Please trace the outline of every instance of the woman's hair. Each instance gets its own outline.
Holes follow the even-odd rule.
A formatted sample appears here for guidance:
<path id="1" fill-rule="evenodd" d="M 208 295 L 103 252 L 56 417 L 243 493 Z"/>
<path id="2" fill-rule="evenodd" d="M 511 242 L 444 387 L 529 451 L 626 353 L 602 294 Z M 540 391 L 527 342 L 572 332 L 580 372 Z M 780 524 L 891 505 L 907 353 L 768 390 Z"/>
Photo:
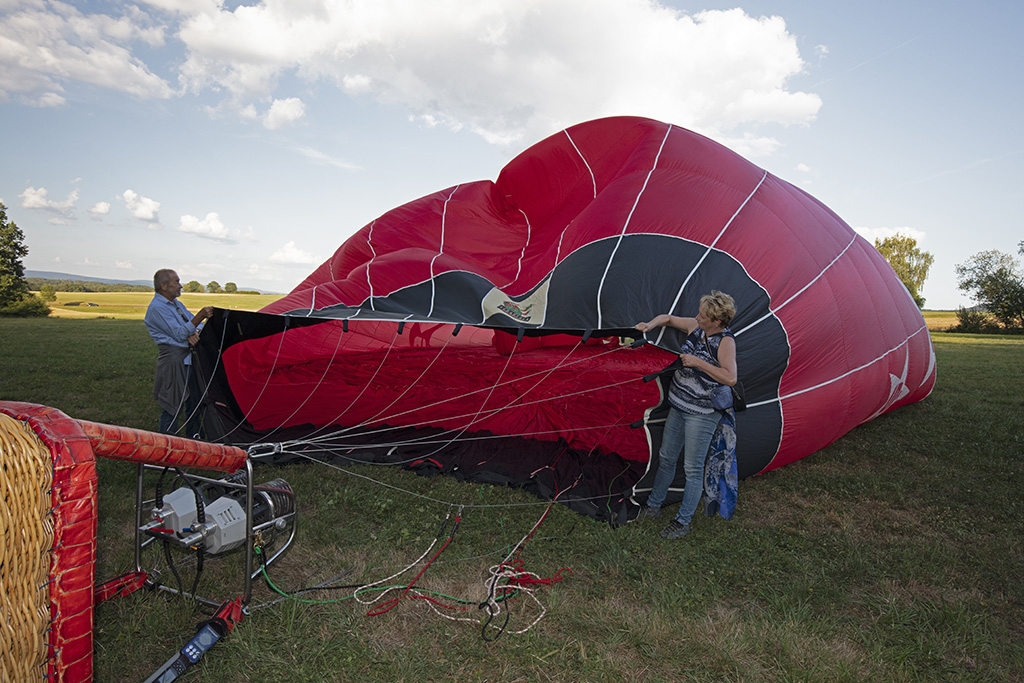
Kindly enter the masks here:
<path id="1" fill-rule="evenodd" d="M 700 307 L 709 318 L 720 322 L 727 327 L 737 312 L 734 300 L 731 296 L 717 290 L 712 290 L 711 294 L 702 296 L 700 300 Z"/>

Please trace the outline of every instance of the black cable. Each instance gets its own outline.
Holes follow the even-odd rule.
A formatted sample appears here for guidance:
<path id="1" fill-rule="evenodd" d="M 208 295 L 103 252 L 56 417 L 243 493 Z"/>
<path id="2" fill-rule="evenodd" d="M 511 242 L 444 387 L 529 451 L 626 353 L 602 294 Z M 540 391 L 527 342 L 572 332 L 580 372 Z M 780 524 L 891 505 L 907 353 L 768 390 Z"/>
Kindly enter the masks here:
<path id="1" fill-rule="evenodd" d="M 184 594 L 182 580 L 170 552 L 170 542 L 164 538 L 163 543 L 165 558 L 170 569 L 176 580 L 178 588 L 179 595 Z"/>

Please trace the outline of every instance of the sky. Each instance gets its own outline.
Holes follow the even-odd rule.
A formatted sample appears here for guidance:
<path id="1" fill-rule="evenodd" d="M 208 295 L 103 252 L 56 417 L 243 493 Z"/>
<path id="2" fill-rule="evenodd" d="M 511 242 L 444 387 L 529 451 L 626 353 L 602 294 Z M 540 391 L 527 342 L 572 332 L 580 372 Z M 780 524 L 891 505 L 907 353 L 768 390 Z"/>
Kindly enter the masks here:
<path id="1" fill-rule="evenodd" d="M 928 309 L 948 309 L 974 302 L 956 286 L 955 266 L 981 250 L 998 250 L 1016 257 L 1024 232 L 1024 42 L 1019 39 L 1024 3 L 878 0 L 688 2 L 672 0 L 136 0 L 61 3 L 47 0 L 0 0 L 0 200 L 26 237 L 25 269 L 124 280 L 149 280 L 157 268 L 173 267 L 184 281 L 235 283 L 242 289 L 289 292 L 357 230 L 395 206 L 459 183 L 496 177 L 513 155 L 567 126 L 608 115 L 642 115 L 701 132 L 818 198 L 870 241 L 897 233 L 912 236 L 935 260 L 922 291 Z"/>

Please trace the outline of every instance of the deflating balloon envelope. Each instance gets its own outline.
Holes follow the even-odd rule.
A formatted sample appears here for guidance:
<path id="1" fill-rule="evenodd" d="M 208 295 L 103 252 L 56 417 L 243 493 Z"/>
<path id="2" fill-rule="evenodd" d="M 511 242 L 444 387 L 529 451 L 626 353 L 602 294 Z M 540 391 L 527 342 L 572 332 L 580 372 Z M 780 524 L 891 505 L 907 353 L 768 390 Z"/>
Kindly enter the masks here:
<path id="1" fill-rule="evenodd" d="M 381 459 L 472 478 L 532 486 L 539 494 L 584 498 L 629 492 L 657 452 L 664 409 L 661 384 L 641 379 L 672 361 L 683 340 L 671 329 L 648 337 L 654 344 L 632 349 L 633 325 L 665 312 L 693 317 L 701 296 L 716 289 L 734 296 L 738 369 L 750 408 L 737 416 L 737 456 L 741 478 L 778 467 L 817 451 L 861 423 L 929 395 L 935 380 L 934 354 L 924 318 L 896 275 L 878 251 L 818 200 L 705 137 L 676 126 L 642 118 L 617 117 L 583 123 L 551 136 L 516 156 L 494 180 L 453 186 L 395 208 L 363 227 L 289 294 L 257 314 L 219 311 L 203 336 L 201 365 L 209 378 L 228 441 L 276 441 L 354 459 Z"/>

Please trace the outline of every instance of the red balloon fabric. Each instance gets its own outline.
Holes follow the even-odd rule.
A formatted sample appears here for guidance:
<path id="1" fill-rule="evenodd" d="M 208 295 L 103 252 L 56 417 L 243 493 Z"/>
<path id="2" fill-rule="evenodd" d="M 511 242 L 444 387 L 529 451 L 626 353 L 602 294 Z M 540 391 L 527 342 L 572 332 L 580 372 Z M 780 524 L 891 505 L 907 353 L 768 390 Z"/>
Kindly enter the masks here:
<path id="1" fill-rule="evenodd" d="M 937 374 L 931 340 L 920 311 L 882 255 L 822 203 L 715 142 L 678 126 L 642 118 L 618 117 L 582 123 L 543 140 L 514 158 L 494 181 L 477 181 L 448 188 L 391 210 L 362 228 L 289 294 L 265 309 L 258 325 L 235 312 L 214 321 L 221 331 L 222 372 L 236 416 L 268 439 L 301 426 L 312 440 L 347 433 L 383 433 L 396 427 L 434 429 L 422 453 L 439 453 L 460 440 L 514 438 L 562 444 L 585 459 L 614 456 L 644 468 L 658 448 L 660 387 L 641 378 L 669 363 L 684 341 L 671 329 L 650 337 L 656 346 L 632 348 L 621 339 L 638 335 L 632 327 L 660 313 L 694 316 L 701 296 L 716 288 L 734 296 L 738 311 L 730 326 L 736 335 L 738 368 L 750 408 L 737 416 L 739 476 L 743 477 L 781 466 L 819 450 L 858 425 L 930 394 Z"/>

